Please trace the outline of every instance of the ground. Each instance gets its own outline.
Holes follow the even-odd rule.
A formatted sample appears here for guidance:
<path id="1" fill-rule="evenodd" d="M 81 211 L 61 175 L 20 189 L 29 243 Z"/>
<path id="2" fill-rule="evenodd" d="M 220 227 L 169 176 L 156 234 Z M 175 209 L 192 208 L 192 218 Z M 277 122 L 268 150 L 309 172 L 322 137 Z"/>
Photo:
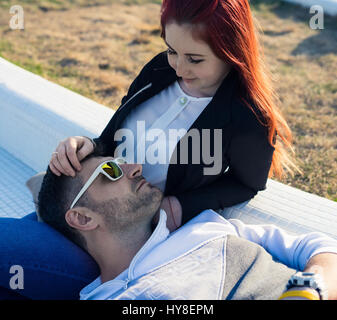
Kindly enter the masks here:
<path id="1" fill-rule="evenodd" d="M 141 69 L 153 56 L 166 48 L 160 36 L 159 19 L 161 0 L 23 0 L 0 0 L 0 56 L 46 78 L 114 109 L 118 107 L 129 85 Z M 261 42 L 265 57 L 273 78 L 275 88 L 280 100 L 280 107 L 293 132 L 296 155 L 302 174 L 286 177 L 282 182 L 309 192 L 337 201 L 337 75 L 337 17 L 324 16 L 324 29 L 312 30 L 308 23 L 313 16 L 308 9 L 279 1 L 264 0 L 250 0 L 260 33 Z M 24 8 L 25 30 L 10 30 L 9 25 L 10 16 L 9 9 L 13 4 L 20 4 Z"/>

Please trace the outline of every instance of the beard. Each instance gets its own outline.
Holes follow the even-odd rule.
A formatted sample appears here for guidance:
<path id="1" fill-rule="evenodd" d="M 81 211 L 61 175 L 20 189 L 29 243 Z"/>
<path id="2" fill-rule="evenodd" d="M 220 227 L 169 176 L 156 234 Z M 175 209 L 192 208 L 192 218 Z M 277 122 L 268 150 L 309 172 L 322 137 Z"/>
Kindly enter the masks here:
<path id="1" fill-rule="evenodd" d="M 96 204 L 94 211 L 101 213 L 104 217 L 104 221 L 109 231 L 114 233 L 118 232 L 118 233 L 126 231 L 146 223 L 150 223 L 152 219 L 159 209 L 163 198 L 163 194 L 161 190 L 153 186 L 145 186 L 142 192 L 137 193 L 133 192 L 124 197 L 114 198 L 103 203 Z"/>

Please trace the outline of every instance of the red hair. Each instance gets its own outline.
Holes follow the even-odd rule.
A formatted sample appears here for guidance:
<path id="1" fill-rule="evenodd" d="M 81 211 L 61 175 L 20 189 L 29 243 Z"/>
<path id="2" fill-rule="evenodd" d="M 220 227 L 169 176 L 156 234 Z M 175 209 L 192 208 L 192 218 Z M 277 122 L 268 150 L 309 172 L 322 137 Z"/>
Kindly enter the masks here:
<path id="1" fill-rule="evenodd" d="M 240 78 L 240 88 L 243 102 L 256 114 L 246 98 L 251 99 L 263 117 L 263 125 L 267 126 L 269 143 L 275 148 L 269 176 L 283 177 L 283 166 L 292 173 L 291 167 L 296 168 L 288 154 L 287 149 L 292 150 L 292 136 L 291 131 L 277 105 L 278 98 L 272 87 L 270 76 L 262 59 L 262 54 L 248 0 L 163 0 L 161 11 L 162 38 L 165 38 L 165 25 L 172 22 L 179 24 L 192 24 L 196 26 L 192 31 L 195 38 L 205 41 L 213 51 L 216 56 L 237 70 Z"/>

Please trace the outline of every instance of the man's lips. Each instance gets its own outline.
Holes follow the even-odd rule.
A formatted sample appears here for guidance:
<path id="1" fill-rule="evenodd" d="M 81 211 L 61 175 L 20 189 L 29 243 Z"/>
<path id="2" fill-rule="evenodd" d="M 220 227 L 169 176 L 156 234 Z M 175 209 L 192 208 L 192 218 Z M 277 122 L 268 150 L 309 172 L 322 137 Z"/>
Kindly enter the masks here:
<path id="1" fill-rule="evenodd" d="M 142 179 L 139 183 L 137 187 L 136 192 L 138 192 L 138 191 L 143 185 L 147 183 L 148 182 L 144 179 Z"/>

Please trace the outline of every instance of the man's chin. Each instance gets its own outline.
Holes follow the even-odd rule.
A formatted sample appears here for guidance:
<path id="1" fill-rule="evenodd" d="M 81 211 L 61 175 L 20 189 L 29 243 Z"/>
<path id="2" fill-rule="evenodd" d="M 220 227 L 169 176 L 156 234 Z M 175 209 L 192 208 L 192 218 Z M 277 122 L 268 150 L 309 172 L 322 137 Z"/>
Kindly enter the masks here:
<path id="1" fill-rule="evenodd" d="M 151 211 L 155 214 L 159 209 L 161 205 L 164 195 L 162 191 L 159 188 L 152 185 L 149 186 L 151 186 L 150 190 L 151 194 L 151 198 L 152 206 Z"/>
<path id="2" fill-rule="evenodd" d="M 142 186 L 141 189 L 144 188 L 145 191 L 145 188 L 148 189 L 147 192 L 158 193 L 159 196 L 160 194 L 162 199 L 163 197 L 163 192 L 157 187 L 153 185 L 148 182 Z"/>
<path id="3" fill-rule="evenodd" d="M 163 192 L 157 187 L 156 187 L 152 185 L 150 185 L 151 187 L 151 191 L 156 199 L 152 199 L 155 201 L 157 198 L 159 202 L 161 203 L 164 196 Z"/>

